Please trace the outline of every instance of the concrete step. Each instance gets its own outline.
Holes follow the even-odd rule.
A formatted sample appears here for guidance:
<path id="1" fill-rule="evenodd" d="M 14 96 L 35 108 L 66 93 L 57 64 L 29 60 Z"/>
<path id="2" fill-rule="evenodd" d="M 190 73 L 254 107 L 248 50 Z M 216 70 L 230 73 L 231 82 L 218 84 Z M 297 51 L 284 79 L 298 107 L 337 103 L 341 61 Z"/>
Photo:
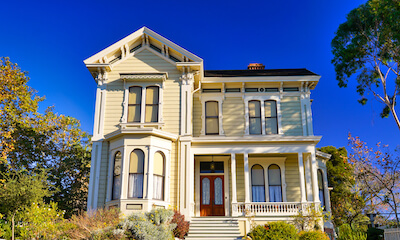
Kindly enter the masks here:
<path id="1" fill-rule="evenodd" d="M 199 217 L 195 218 L 192 218 L 190 224 L 188 235 L 185 239 L 189 240 L 193 239 L 194 240 L 198 240 L 205 239 L 210 240 L 214 239 L 223 240 L 232 240 L 241 239 L 239 227 L 237 218 L 217 217 Z"/>

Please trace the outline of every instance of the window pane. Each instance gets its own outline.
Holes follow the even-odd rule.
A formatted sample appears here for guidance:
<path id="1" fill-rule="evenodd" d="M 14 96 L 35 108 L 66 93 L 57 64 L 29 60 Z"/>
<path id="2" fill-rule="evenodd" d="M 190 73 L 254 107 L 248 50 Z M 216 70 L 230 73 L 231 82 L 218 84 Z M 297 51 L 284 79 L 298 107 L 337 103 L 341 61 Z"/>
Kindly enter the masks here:
<path id="1" fill-rule="evenodd" d="M 129 90 L 129 98 L 128 103 L 131 104 L 139 104 L 141 103 L 141 99 L 142 91 L 141 87 L 130 87 Z"/>
<path id="2" fill-rule="evenodd" d="M 146 90 L 146 104 L 158 104 L 159 99 L 158 95 L 159 95 L 158 87 L 152 86 L 154 87 L 147 87 Z"/>
<path id="3" fill-rule="evenodd" d="M 280 168 L 276 165 L 271 165 L 268 169 L 268 175 L 269 185 L 281 185 L 281 181 Z"/>
<path id="4" fill-rule="evenodd" d="M 128 197 L 133 198 L 143 198 L 143 174 L 135 173 L 131 173 L 129 174 L 128 185 L 129 185 L 128 190 Z"/>
<path id="5" fill-rule="evenodd" d="M 163 200 L 163 196 L 164 188 L 163 190 L 164 184 L 164 177 L 160 176 L 153 176 L 153 197 L 154 199 Z"/>
<path id="6" fill-rule="evenodd" d="M 120 175 L 116 176 L 113 177 L 113 181 L 112 198 L 113 200 L 118 199 L 119 199 L 120 191 L 121 180 L 120 179 Z"/>
<path id="7" fill-rule="evenodd" d="M 142 173 L 144 172 L 143 168 L 144 164 L 144 154 L 142 150 L 136 149 L 135 150 L 131 152 L 130 159 L 130 168 L 129 172 L 132 173 Z"/>
<path id="8" fill-rule="evenodd" d="M 325 207 L 324 190 L 323 192 L 323 190 L 319 190 L 319 198 L 321 203 L 321 207 Z"/>
<path id="9" fill-rule="evenodd" d="M 252 180 L 252 185 L 263 185 L 264 187 L 264 169 L 259 165 L 254 165 L 252 168 L 251 174 Z"/>
<path id="10" fill-rule="evenodd" d="M 265 187 L 263 186 L 252 186 L 252 201 L 255 202 L 265 202 Z"/>
<path id="11" fill-rule="evenodd" d="M 140 122 L 140 112 L 141 106 L 139 105 L 134 105 L 132 106 L 128 106 L 128 122 Z"/>
<path id="12" fill-rule="evenodd" d="M 146 106 L 146 109 L 145 122 L 158 122 L 158 105 L 149 105 L 151 106 Z"/>
<path id="13" fill-rule="evenodd" d="M 208 117 L 212 116 L 217 117 L 219 115 L 218 110 L 218 102 L 212 101 L 210 102 L 206 102 L 206 117 Z"/>
<path id="14" fill-rule="evenodd" d="M 222 179 L 218 177 L 214 181 L 214 195 L 215 205 L 223 205 L 223 196 L 222 198 L 223 192 L 222 183 Z"/>
<path id="15" fill-rule="evenodd" d="M 114 176 L 120 175 L 121 173 L 121 161 L 122 159 L 121 152 L 117 152 L 115 155 L 114 160 Z"/>
<path id="16" fill-rule="evenodd" d="M 282 197 L 281 186 L 269 186 L 269 197 L 270 197 L 269 201 L 272 202 L 282 202 Z"/>
<path id="17" fill-rule="evenodd" d="M 154 165 L 154 170 L 153 174 L 158 175 L 164 175 L 164 157 L 160 152 L 156 152 L 154 156 L 154 160 L 153 167 Z"/>
<path id="18" fill-rule="evenodd" d="M 266 101 L 264 102 L 265 106 L 265 117 L 276 117 L 277 113 L 276 115 L 276 102 L 274 101 Z"/>
<path id="19" fill-rule="evenodd" d="M 317 172 L 318 181 L 318 185 L 320 190 L 323 190 L 323 183 L 322 172 L 323 171 L 319 170 Z"/>
<path id="20" fill-rule="evenodd" d="M 207 118 L 206 121 L 206 134 L 218 134 L 219 132 L 219 122 L 218 118 Z"/>
<path id="21" fill-rule="evenodd" d="M 275 118 L 266 118 L 265 121 L 265 133 L 268 134 L 276 134 L 278 133 L 277 126 L 277 119 Z"/>
<path id="22" fill-rule="evenodd" d="M 258 101 L 250 101 L 249 104 L 249 116 L 252 117 L 261 117 L 261 115 L 260 102 Z"/>
<path id="23" fill-rule="evenodd" d="M 250 134 L 261 134 L 261 119 L 259 118 L 250 118 Z"/>
<path id="24" fill-rule="evenodd" d="M 202 181 L 202 204 L 205 205 L 209 205 L 210 203 L 210 180 L 207 178 L 203 178 Z"/>

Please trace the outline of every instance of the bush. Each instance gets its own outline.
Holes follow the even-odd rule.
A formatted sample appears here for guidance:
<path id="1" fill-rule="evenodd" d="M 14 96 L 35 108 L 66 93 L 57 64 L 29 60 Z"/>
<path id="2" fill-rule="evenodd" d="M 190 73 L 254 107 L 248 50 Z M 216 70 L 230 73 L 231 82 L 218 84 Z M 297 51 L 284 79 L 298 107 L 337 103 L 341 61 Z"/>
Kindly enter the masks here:
<path id="1" fill-rule="evenodd" d="M 290 224 L 285 222 L 280 221 L 278 222 L 274 222 L 267 224 L 263 226 L 259 225 L 257 226 L 253 229 L 251 231 L 248 235 L 253 239 L 251 240 L 298 240 L 299 238 L 298 233 L 297 235 L 297 230 L 294 226 Z"/>
<path id="2" fill-rule="evenodd" d="M 299 233 L 299 240 L 329 240 L 329 238 L 324 232 L 320 231 L 303 231 Z"/>
<path id="3" fill-rule="evenodd" d="M 126 235 L 129 239 L 144 240 L 162 240 L 173 239 L 173 235 L 172 231 L 176 226 L 176 224 L 171 223 L 172 218 L 175 213 L 171 210 L 159 209 L 155 209 L 150 212 L 144 213 L 136 213 L 129 216 L 120 224 L 120 228 L 124 231 Z"/>
<path id="4" fill-rule="evenodd" d="M 122 239 L 122 235 L 120 231 L 113 235 L 114 230 L 120 221 L 119 214 L 120 216 L 119 209 L 113 208 L 108 210 L 100 209 L 96 211 L 87 213 L 88 212 L 82 212 L 77 215 L 73 215 L 66 225 L 65 236 L 70 239 Z"/>
<path id="5" fill-rule="evenodd" d="M 367 238 L 367 234 L 364 232 L 360 230 L 353 230 L 349 224 L 344 224 L 338 228 L 338 236 L 337 240 L 366 240 Z"/>
<path id="6" fill-rule="evenodd" d="M 176 226 L 174 230 L 173 229 L 174 236 L 180 239 L 184 239 L 184 238 L 189 230 L 189 222 L 184 220 L 184 215 L 182 215 L 179 211 L 175 210 L 174 209 L 174 214 L 171 223 L 177 224 L 176 225 Z"/>

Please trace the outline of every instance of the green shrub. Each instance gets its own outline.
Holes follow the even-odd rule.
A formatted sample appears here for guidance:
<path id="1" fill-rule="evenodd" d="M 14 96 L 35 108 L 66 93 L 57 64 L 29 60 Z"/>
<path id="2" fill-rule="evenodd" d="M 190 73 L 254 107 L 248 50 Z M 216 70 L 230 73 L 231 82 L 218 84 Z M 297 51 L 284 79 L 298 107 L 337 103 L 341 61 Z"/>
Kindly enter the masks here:
<path id="1" fill-rule="evenodd" d="M 299 233 L 299 240 L 329 240 L 329 238 L 324 232 L 320 231 L 303 231 Z"/>
<path id="2" fill-rule="evenodd" d="M 125 231 L 126 236 L 130 239 L 143 240 L 164 240 L 173 239 L 173 235 L 172 231 L 176 226 L 176 224 L 171 223 L 172 218 L 175 213 L 171 210 L 159 209 L 155 209 L 150 212 L 142 213 L 136 213 L 129 216 L 120 224 L 120 228 Z"/>
<path id="3" fill-rule="evenodd" d="M 174 236 L 180 239 L 184 239 L 184 237 L 187 233 L 189 229 L 189 222 L 184 220 L 184 215 L 182 215 L 179 211 L 175 210 L 174 209 L 174 214 L 171 223 L 175 223 L 176 225 L 175 229 L 173 230 Z"/>
<path id="4" fill-rule="evenodd" d="M 337 240 L 366 240 L 367 238 L 367 234 L 364 232 L 360 230 L 358 230 L 352 229 L 350 225 L 348 224 L 344 224 L 338 228 L 338 236 Z"/>
<path id="5" fill-rule="evenodd" d="M 255 227 L 248 235 L 249 236 L 254 240 L 298 240 L 299 238 L 298 234 L 297 233 L 297 229 L 292 225 L 288 223 L 281 221 L 277 222 L 272 222 L 263 226 L 260 225 Z"/>

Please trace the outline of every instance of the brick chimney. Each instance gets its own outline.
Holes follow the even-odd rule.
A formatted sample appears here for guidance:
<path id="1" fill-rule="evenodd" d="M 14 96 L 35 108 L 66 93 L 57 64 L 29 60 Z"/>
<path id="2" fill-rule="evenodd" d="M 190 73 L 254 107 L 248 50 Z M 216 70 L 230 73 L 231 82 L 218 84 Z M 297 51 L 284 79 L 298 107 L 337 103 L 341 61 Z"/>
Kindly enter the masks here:
<path id="1" fill-rule="evenodd" d="M 265 68 L 265 66 L 263 64 L 259 63 L 251 63 L 249 64 L 247 69 L 250 70 L 264 70 Z"/>

